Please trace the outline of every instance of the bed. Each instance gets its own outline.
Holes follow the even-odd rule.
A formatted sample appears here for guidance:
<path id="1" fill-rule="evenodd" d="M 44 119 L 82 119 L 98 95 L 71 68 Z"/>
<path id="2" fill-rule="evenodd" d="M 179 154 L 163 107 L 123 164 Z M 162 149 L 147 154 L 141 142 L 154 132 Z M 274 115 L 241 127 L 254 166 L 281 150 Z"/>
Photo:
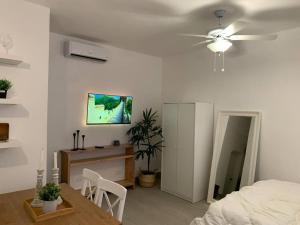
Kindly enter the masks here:
<path id="1" fill-rule="evenodd" d="M 267 180 L 263 181 L 259 181 L 251 186 L 244 187 L 240 191 L 231 193 L 221 200 L 218 201 L 211 204 L 205 215 L 201 218 L 195 218 L 190 225 L 300 225 L 300 184 L 275 180 Z"/>

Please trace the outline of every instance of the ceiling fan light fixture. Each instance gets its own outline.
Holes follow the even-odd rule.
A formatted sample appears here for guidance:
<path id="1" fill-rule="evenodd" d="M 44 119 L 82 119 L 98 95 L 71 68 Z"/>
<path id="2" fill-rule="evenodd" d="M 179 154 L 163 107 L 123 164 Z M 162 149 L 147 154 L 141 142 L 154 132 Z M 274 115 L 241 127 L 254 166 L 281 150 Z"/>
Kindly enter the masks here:
<path id="1" fill-rule="evenodd" d="M 229 41 L 224 39 L 217 39 L 216 41 L 212 43 L 207 45 L 207 48 L 211 50 L 211 51 L 216 53 L 220 52 L 224 52 L 228 50 L 232 45 L 233 44 Z"/>

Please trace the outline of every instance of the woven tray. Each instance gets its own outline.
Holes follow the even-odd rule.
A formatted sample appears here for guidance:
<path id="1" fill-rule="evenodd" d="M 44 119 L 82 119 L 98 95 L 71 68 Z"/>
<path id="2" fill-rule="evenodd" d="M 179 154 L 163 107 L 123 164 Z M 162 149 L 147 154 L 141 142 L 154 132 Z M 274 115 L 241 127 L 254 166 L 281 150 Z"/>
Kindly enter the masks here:
<path id="1" fill-rule="evenodd" d="M 48 213 L 44 213 L 42 208 L 41 207 L 37 208 L 33 208 L 31 205 L 31 203 L 33 199 L 29 199 L 24 201 L 24 205 L 25 209 L 30 216 L 33 220 L 35 222 L 45 221 L 46 220 L 62 216 L 68 214 L 75 212 L 73 207 L 69 202 L 62 198 L 63 202 L 59 205 L 58 206 L 56 211 L 54 212 Z"/>

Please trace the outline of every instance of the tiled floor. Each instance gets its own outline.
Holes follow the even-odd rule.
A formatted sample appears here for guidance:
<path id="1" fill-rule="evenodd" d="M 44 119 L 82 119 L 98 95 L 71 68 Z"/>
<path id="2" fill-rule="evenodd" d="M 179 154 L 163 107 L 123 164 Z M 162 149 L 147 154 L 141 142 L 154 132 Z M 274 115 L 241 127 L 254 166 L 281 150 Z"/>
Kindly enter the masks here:
<path id="1" fill-rule="evenodd" d="M 204 201 L 193 204 L 191 203 L 161 191 L 158 187 L 147 189 L 138 187 L 134 190 L 129 190 L 127 196 L 124 214 L 123 219 L 123 225 L 189 225 L 192 219 L 195 217 L 203 216 L 206 211 L 209 205 Z"/>

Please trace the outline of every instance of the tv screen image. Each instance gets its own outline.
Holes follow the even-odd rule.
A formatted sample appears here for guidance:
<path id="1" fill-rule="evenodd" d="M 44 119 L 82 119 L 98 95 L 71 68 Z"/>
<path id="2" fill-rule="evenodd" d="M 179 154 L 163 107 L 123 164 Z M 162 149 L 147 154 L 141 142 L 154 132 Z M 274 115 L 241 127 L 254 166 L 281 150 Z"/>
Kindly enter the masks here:
<path id="1" fill-rule="evenodd" d="M 87 118 L 87 125 L 106 124 L 130 124 L 132 115 L 132 104 L 133 96 L 122 96 L 110 95 L 90 93 L 88 95 Z"/>

